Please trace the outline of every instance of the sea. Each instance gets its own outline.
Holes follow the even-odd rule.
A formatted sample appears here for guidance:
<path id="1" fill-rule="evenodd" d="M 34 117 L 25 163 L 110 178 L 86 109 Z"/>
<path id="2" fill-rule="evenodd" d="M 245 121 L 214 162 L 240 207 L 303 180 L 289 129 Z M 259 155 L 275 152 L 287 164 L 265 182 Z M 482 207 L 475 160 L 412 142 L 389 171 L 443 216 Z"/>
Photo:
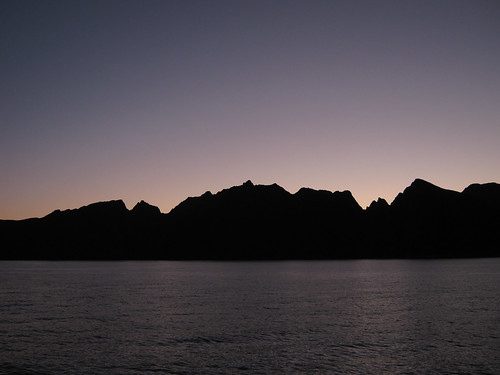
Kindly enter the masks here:
<path id="1" fill-rule="evenodd" d="M 462 259 L 458 260 L 366 260 L 344 261 L 204 262 L 157 261 L 59 262 L 0 261 L 0 374 L 278 374 L 500 374 L 500 259 Z"/>

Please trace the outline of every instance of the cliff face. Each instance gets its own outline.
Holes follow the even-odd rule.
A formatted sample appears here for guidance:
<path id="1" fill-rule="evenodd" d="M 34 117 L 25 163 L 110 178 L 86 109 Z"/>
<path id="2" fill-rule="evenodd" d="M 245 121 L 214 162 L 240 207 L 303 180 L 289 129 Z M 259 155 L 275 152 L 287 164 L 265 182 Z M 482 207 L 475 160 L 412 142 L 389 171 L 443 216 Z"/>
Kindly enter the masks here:
<path id="1" fill-rule="evenodd" d="M 162 214 L 158 208 L 141 200 L 130 212 L 122 201 L 100 202 L 72 210 L 55 211 L 43 218 L 17 221 L 0 221 L 0 233 L 3 243 L 0 259 L 329 259 L 352 258 L 411 258 L 500 256 L 500 184 L 472 184 L 461 193 L 441 188 L 418 178 L 389 204 L 383 198 L 373 202 L 365 211 L 360 207 L 349 191 L 333 192 L 303 188 L 293 195 L 277 185 L 255 185 L 250 181 L 214 194 L 208 192 L 198 197 L 188 198 L 167 214 Z"/>

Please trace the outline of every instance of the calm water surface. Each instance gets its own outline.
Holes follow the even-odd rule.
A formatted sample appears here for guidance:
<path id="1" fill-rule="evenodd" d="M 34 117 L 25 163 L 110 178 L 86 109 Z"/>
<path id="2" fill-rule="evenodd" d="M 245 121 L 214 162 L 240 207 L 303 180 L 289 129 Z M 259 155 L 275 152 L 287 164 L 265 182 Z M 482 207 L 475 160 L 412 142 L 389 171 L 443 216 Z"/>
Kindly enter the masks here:
<path id="1" fill-rule="evenodd" d="M 241 262 L 0 262 L 0 374 L 309 374 L 500 374 L 500 259 L 477 259 L 470 260 L 394 261 Z"/>

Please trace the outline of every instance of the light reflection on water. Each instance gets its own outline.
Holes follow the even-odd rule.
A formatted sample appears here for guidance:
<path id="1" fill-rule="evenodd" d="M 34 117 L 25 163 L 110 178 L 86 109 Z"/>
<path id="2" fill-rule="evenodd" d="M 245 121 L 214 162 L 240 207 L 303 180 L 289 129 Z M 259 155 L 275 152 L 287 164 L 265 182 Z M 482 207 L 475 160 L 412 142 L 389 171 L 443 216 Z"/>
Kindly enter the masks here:
<path id="1" fill-rule="evenodd" d="M 240 373 L 263 374 L 290 373 L 403 374 L 500 373 L 500 259 L 477 259 L 476 260 L 386 261 L 246 262 L 0 262 L 0 374 L 143 374 L 156 373 L 203 374 Z"/>

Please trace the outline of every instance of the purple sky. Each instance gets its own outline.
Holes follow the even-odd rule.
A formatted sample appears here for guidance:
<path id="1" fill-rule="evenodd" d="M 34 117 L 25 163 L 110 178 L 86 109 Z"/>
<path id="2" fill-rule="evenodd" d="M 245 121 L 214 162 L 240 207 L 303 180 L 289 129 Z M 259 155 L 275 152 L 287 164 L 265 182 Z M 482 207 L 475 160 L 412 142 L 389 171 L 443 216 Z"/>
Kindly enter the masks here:
<path id="1" fill-rule="evenodd" d="M 0 88 L 0 219 L 17 219 L 45 215 L 56 209 L 76 208 L 96 201 L 123 199 L 130 209 L 141 198 L 167 212 L 187 197 L 240 184 L 249 179 L 258 184 L 277 183 L 294 194 L 301 186 L 330 190 L 350 190 L 363 208 L 379 196 L 390 201 L 418 176 L 443 187 L 460 191 L 473 182 L 500 182 L 500 1 L 269 1 L 4 1 L 0 2 L 0 64 L 2 76 Z"/>

